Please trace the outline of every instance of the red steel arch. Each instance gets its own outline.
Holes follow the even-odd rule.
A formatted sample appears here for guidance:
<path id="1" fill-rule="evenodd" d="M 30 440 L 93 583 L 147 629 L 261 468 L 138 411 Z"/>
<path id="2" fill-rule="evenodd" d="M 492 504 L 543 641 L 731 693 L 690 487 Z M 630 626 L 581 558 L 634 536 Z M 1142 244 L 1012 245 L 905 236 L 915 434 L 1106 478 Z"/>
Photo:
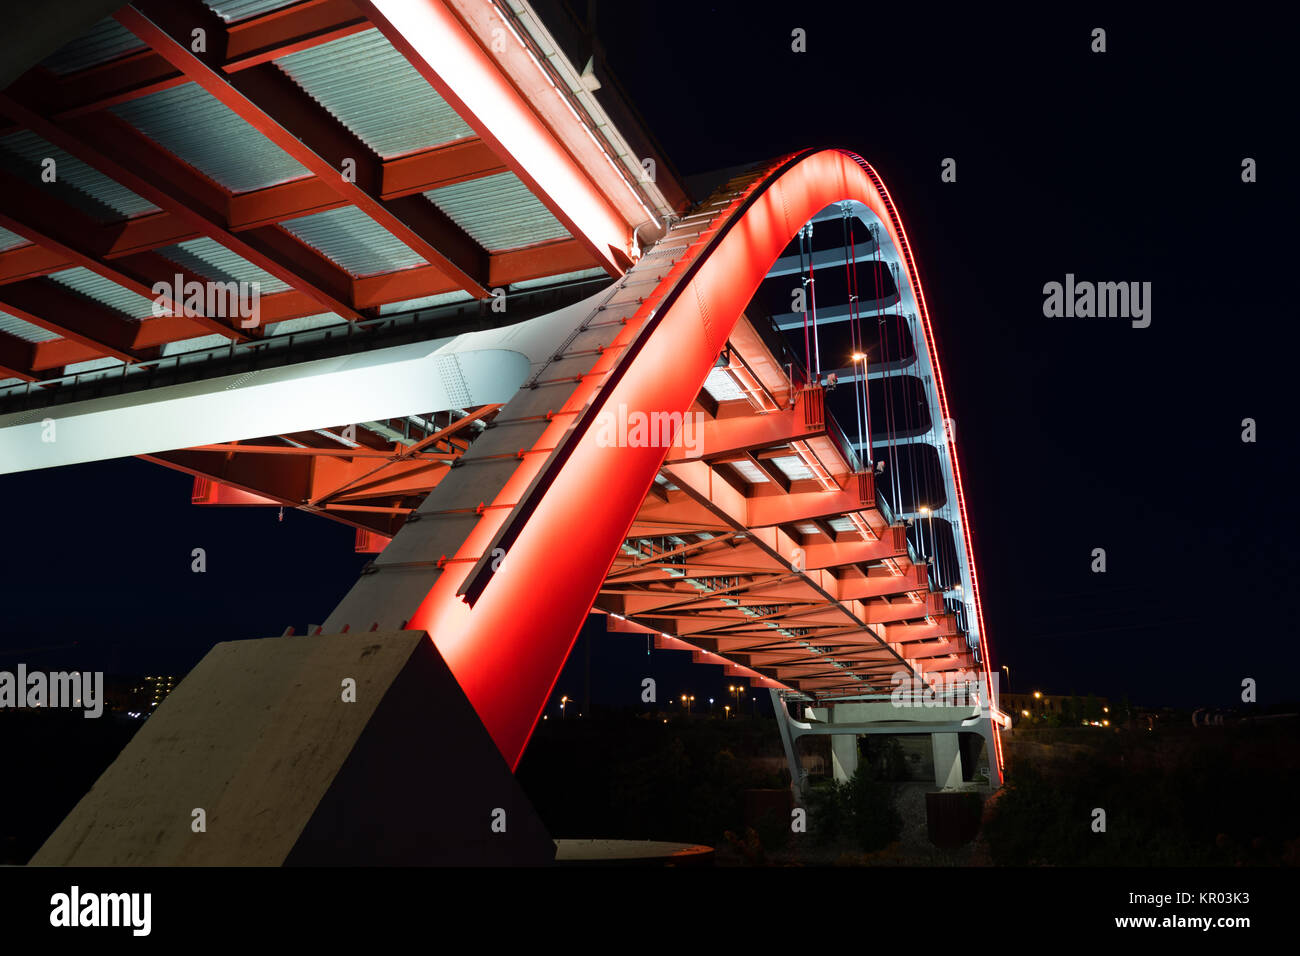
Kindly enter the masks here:
<path id="1" fill-rule="evenodd" d="M 801 226 L 827 206 L 846 199 L 860 201 L 875 213 L 906 264 L 935 370 L 940 406 L 946 418 L 949 413 L 929 316 L 911 248 L 896 208 L 877 172 L 858 155 L 839 149 L 803 151 L 773 164 L 738 187 L 655 286 L 626 326 L 532 448 L 519 450 L 520 467 L 482 516 L 411 618 L 408 626 L 428 631 L 509 764 L 515 768 L 604 579 L 667 453 L 665 447 L 602 447 L 590 425 L 603 408 L 685 413 L 699 392 L 731 330 L 766 275 Z M 991 680 L 976 573 L 956 450 L 949 439 L 981 644 L 981 667 Z"/>

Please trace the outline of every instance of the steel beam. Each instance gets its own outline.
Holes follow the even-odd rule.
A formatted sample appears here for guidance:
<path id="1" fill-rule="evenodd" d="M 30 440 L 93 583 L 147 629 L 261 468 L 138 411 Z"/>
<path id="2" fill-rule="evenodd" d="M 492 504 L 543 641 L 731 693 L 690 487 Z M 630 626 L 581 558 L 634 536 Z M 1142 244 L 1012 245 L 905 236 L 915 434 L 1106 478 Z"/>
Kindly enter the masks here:
<path id="1" fill-rule="evenodd" d="M 0 108 L 48 140 L 188 224 L 196 232 L 207 235 L 249 261 L 314 299 L 323 309 L 352 320 L 362 315 L 351 305 L 351 277 L 328 260 L 277 227 L 263 227 L 234 234 L 230 229 L 225 215 L 230 195 L 115 116 L 101 114 L 57 122 L 47 118 L 31 99 L 31 90 L 15 86 L 0 93 Z"/>
<path id="2" fill-rule="evenodd" d="M 638 224 L 620 215 L 583 168 L 537 114 L 550 104 L 530 102 L 506 76 L 503 67 L 485 52 L 492 40 L 491 24 L 481 39 L 440 0 L 358 0 L 359 5 L 390 41 L 453 108 L 492 147 L 531 190 L 611 274 L 620 274 L 631 262 L 633 231 Z M 535 72 L 536 100 L 555 95 L 545 77 Z M 507 56 L 529 56 L 514 37 L 505 37 Z M 588 161 L 597 169 L 603 158 L 596 156 Z"/>
<path id="3" fill-rule="evenodd" d="M 383 168 L 379 159 L 367 146 L 273 64 L 264 62 L 231 74 L 223 72 L 220 52 L 212 47 L 196 53 L 192 48 L 192 32 L 202 28 L 215 40 L 225 33 L 222 20 L 195 0 L 136 0 L 136 5 L 119 10 L 115 18 L 169 62 L 264 135 L 330 187 L 475 297 L 487 297 L 488 253 L 432 203 L 420 196 L 383 197 Z"/>
<path id="4" fill-rule="evenodd" d="M 128 363 L 149 357 L 135 350 L 132 345 L 135 333 L 131 323 L 120 314 L 105 306 L 77 294 L 49 279 L 33 279 L 0 287 L 0 310 L 18 316 L 31 323 L 95 350 L 97 354 L 111 356 Z"/>
<path id="5" fill-rule="evenodd" d="M 309 0 L 227 25 L 222 23 L 220 47 L 224 50 L 223 71 L 235 72 L 364 30 L 371 26 L 350 0 Z M 155 51 L 145 48 L 62 77 L 50 76 L 46 81 L 52 88 L 51 100 L 54 116 L 74 116 L 103 111 L 112 106 L 187 82 L 185 75 Z"/>

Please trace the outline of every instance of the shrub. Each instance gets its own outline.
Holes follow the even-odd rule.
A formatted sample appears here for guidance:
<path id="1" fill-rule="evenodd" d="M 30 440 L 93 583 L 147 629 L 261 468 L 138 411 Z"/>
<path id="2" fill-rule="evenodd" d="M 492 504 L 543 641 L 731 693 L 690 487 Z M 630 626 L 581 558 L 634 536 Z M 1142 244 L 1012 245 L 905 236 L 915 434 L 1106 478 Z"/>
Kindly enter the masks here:
<path id="1" fill-rule="evenodd" d="M 891 761 L 881 761 L 875 764 L 862 763 L 849 781 L 842 783 L 832 781 L 820 784 L 810 790 L 808 801 L 810 828 L 818 842 L 850 842 L 866 853 L 881 849 L 898 839 L 903 827 L 902 819 L 895 804 L 896 788 L 892 781 L 883 778 Z M 897 760 L 902 761 L 902 751 L 898 747 Z"/>

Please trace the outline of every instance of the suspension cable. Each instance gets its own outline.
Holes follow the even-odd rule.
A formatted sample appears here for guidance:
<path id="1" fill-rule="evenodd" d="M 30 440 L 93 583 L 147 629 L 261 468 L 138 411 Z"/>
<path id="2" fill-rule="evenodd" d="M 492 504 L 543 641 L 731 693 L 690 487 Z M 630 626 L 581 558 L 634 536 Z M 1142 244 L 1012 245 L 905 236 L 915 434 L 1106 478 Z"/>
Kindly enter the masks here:
<path id="1" fill-rule="evenodd" d="M 904 383 L 909 379 L 917 382 L 919 393 L 914 392 L 905 399 L 904 424 L 909 437 L 906 449 L 912 490 L 912 512 L 922 514 L 921 523 L 917 528 L 917 535 L 923 556 L 933 557 L 933 525 L 930 517 L 932 513 L 933 495 L 927 461 L 920 459 L 918 443 L 914 440 L 921 424 L 922 406 L 926 398 L 925 383 L 918 373 L 904 379 Z M 917 342 L 915 316 L 911 313 L 903 314 L 900 307 L 899 314 L 900 338 L 901 340 L 904 317 L 913 353 L 913 365 L 916 373 L 920 372 L 920 357 Z M 901 307 L 902 301 L 901 269 L 895 265 L 891 271 L 892 278 Z M 926 540 L 929 532 L 930 546 L 927 554 Z"/>
<path id="2" fill-rule="evenodd" d="M 801 284 L 800 291 L 804 292 L 801 303 L 801 311 L 803 318 L 803 324 L 805 351 L 805 368 L 811 372 L 812 366 L 810 356 L 810 340 L 808 324 L 808 309 L 806 288 L 807 280 L 805 275 L 804 264 L 805 232 L 802 226 L 798 232 L 800 267 L 800 278 Z"/>
<path id="3" fill-rule="evenodd" d="M 816 314 L 815 267 L 815 254 L 813 246 L 813 222 L 811 221 L 807 224 L 808 236 L 809 260 L 809 274 L 808 283 L 810 291 L 809 296 L 812 314 L 813 352 L 815 363 L 815 372 L 817 383 L 821 381 L 820 353 L 818 338 L 818 328 Z"/>
<path id="4" fill-rule="evenodd" d="M 897 464 L 897 446 L 895 440 L 895 404 L 893 392 L 893 378 L 888 340 L 888 324 L 882 315 L 880 277 L 880 243 L 879 226 L 872 228 L 875 246 L 873 256 L 873 273 L 877 326 L 882 346 L 882 355 L 885 365 L 885 375 L 883 381 L 883 389 L 886 408 L 886 431 L 890 477 L 894 511 L 896 515 L 901 511 L 901 492 Z"/>
<path id="5" fill-rule="evenodd" d="M 855 393 L 855 399 L 861 406 L 861 413 L 865 428 L 865 445 L 861 435 L 859 441 L 866 453 L 868 470 L 874 471 L 874 454 L 872 444 L 869 393 L 869 374 L 870 358 L 868 353 L 862 328 L 860 310 L 860 300 L 857 277 L 855 242 L 851 222 L 848 227 L 849 248 L 851 263 L 850 275 L 851 283 L 851 301 L 853 305 L 852 321 L 855 327 L 859 350 L 863 356 L 861 363 L 860 392 Z"/>
<path id="6" fill-rule="evenodd" d="M 915 429 L 913 418 L 916 401 L 915 393 L 909 396 L 907 392 L 911 390 L 905 385 L 909 377 L 900 367 L 900 383 L 903 387 L 904 393 L 901 400 L 903 404 L 902 428 L 910 435 Z M 908 443 L 906 454 L 910 484 L 911 511 L 915 514 L 919 509 L 919 494 L 921 490 L 917 475 L 916 458 L 912 444 Z M 904 317 L 900 308 L 897 315 L 899 339 L 900 363 L 903 359 Z M 898 294 L 900 307 L 902 302 L 899 274 L 896 268 L 891 268 L 891 279 Z M 925 554 L 924 533 L 924 526 L 917 529 L 923 556 Z M 908 336 L 912 339 L 913 351 L 915 359 L 915 339 L 911 335 L 911 324 L 909 316 L 908 325 Z M 901 454 L 905 449 L 899 449 Z"/>
<path id="7" fill-rule="evenodd" d="M 848 204 L 841 204 L 846 273 L 846 286 L 849 304 L 849 321 L 852 356 L 862 354 L 856 318 L 856 306 L 850 257 L 851 229 L 849 223 L 849 211 Z M 855 376 L 854 400 L 857 425 L 858 451 L 861 456 L 863 434 L 862 409 L 859 390 L 861 382 L 856 381 L 856 367 Z M 850 358 L 856 365 L 858 361 L 854 356 Z"/>

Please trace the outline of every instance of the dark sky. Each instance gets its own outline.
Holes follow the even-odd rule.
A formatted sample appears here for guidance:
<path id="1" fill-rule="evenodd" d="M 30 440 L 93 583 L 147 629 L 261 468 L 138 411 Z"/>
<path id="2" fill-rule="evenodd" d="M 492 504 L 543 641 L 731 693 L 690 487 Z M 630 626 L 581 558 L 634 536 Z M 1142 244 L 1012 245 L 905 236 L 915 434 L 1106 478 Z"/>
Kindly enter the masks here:
<path id="1" fill-rule="evenodd" d="M 1258 679 L 1262 704 L 1296 695 L 1280 672 L 1289 658 L 1296 521 L 1284 495 L 1292 468 L 1295 307 L 1292 300 L 1294 83 L 1281 29 L 1258 18 L 1141 20 L 1129 12 L 946 15 L 911 4 L 884 11 L 862 4 L 655 3 L 602 5 L 599 26 L 608 61 L 683 176 L 759 160 L 808 145 L 840 145 L 860 152 L 883 176 L 904 216 L 925 285 L 958 434 L 994 663 L 1011 667 L 1011 689 L 1105 694 L 1151 704 L 1231 704 L 1244 676 Z M 347 527 L 296 512 L 192 507 L 189 477 L 130 459 L 0 478 L 6 528 L 0 663 L 183 673 L 217 640 L 266 636 L 321 621 L 350 586 L 361 564 Z M 1152 282 L 1152 324 L 1043 318 L 1042 286 L 1069 272 L 1084 280 Z M 593 695 L 646 671 L 645 649 L 637 640 L 599 635 L 593 641 Z M 685 666 L 680 655 L 654 653 L 669 694 L 717 685 L 717 669 Z M 578 693 L 582 662 L 572 660 L 556 692 Z M 207 548 L 208 574 L 189 573 L 193 547 Z M 1108 53 L 1089 53 L 1090 30 L 1107 29 Z M 1241 183 L 1241 160 L 1258 159 L 1259 183 Z M 1091 551 L 1106 548 L 1108 573 L 1090 573 Z M 1258 420 L 1258 443 L 1240 441 L 1244 417 Z M 957 159 L 957 183 L 939 181 L 944 157 Z M 789 49 L 795 27 L 807 31 L 807 53 Z"/>
<path id="2" fill-rule="evenodd" d="M 1294 510 L 1280 497 L 1293 467 L 1295 308 L 1289 293 L 1297 203 L 1291 168 L 1294 71 L 1277 25 L 1258 17 L 1151 19 L 1092 5 L 1081 11 L 943 13 L 924 5 L 693 3 L 601 4 L 599 23 L 608 61 L 684 176 L 818 144 L 852 147 L 878 169 L 902 211 L 926 289 L 957 432 L 994 663 L 1010 665 L 1012 690 L 1093 691 L 1153 703 L 1233 703 L 1244 676 L 1259 680 L 1262 702 L 1297 696 L 1277 672 L 1295 635 L 1289 607 L 1297 574 Z M 1123 320 L 1044 319 L 1042 285 L 1070 272 L 1083 280 L 1152 282 L 1152 325 L 1136 330 Z M 1090 52 L 1092 28 L 1107 29 L 1107 53 Z M 1258 443 L 1240 441 L 1244 417 L 1258 420 Z M 1108 573 L 1090 572 L 1091 551 L 1106 548 Z M 957 183 L 939 181 L 944 157 L 957 159 Z M 1256 158 L 1259 182 L 1241 182 L 1241 161 Z M 807 53 L 791 52 L 791 30 L 806 30 Z"/>

